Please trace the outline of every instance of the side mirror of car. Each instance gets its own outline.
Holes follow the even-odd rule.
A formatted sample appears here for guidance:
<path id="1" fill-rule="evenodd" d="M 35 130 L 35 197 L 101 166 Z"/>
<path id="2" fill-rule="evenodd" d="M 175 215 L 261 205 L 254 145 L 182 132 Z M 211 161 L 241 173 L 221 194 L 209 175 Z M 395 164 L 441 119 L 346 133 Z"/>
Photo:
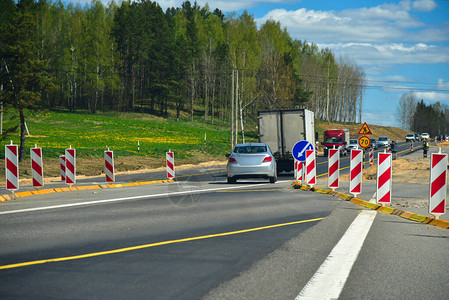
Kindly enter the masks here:
<path id="1" fill-rule="evenodd" d="M 230 154 L 228 153 L 225 155 L 228 159 L 230 156 Z"/>

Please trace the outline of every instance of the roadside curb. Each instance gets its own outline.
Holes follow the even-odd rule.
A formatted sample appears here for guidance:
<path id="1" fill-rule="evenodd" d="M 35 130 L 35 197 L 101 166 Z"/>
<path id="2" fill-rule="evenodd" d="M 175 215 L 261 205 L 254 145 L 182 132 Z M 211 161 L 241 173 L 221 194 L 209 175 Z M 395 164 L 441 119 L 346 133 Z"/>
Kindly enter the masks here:
<path id="1" fill-rule="evenodd" d="M 374 210 L 380 211 L 389 214 L 398 216 L 405 219 L 438 227 L 445 229 L 449 229 L 449 221 L 424 216 L 416 214 L 406 211 L 389 207 L 378 205 L 378 204 L 369 202 L 362 199 L 341 193 L 330 190 L 318 188 L 311 188 L 307 186 L 302 186 L 299 182 L 295 181 L 291 183 L 294 189 L 299 189 L 305 191 L 310 191 L 322 194 L 327 194 L 337 198 L 340 198 L 344 200 L 355 204 L 361 206 Z"/>
<path id="2" fill-rule="evenodd" d="M 0 202 L 3 202 L 15 199 L 16 198 L 26 197 L 36 195 L 41 195 L 53 193 L 72 191 L 89 190 L 102 189 L 113 188 L 130 187 L 143 185 L 147 185 L 159 183 L 165 183 L 174 182 L 174 180 L 155 180 L 153 181 L 144 181 L 128 183 L 118 184 L 104 184 L 85 186 L 77 186 L 56 188 L 48 189 L 44 189 L 32 191 L 27 191 L 10 194 L 0 195 Z"/>

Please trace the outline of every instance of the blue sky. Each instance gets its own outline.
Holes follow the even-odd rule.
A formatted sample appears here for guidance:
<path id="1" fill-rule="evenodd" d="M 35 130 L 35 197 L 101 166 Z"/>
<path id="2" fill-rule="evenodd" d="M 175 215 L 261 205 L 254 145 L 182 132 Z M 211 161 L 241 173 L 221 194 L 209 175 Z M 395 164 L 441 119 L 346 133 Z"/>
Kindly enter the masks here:
<path id="1" fill-rule="evenodd" d="M 218 8 L 227 14 L 233 11 L 241 12 L 245 9 L 254 16 L 259 26 L 269 19 L 279 21 L 287 30 L 292 38 L 315 43 L 321 48 L 329 47 L 335 54 L 355 61 L 366 73 L 366 90 L 364 95 L 363 114 L 362 121 L 371 124 L 398 126 L 395 116 L 397 104 L 401 96 L 413 90 L 418 99 L 422 99 L 429 104 L 438 101 L 449 105 L 449 0 L 405 0 L 401 1 L 357 0 L 324 1 L 318 0 L 252 0 L 248 1 L 230 0 L 205 1 L 200 0 L 196 2 L 203 7 L 207 2 L 211 10 Z M 171 0 L 156 0 L 164 10 L 169 7 L 180 7 L 183 1 Z M 77 0 L 82 3 L 88 0 Z"/>

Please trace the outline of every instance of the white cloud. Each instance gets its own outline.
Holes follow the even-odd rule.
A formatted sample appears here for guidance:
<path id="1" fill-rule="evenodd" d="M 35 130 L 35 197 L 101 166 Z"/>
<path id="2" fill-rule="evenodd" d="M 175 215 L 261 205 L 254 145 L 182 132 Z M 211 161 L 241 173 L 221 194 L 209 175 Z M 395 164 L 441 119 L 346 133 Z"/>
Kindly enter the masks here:
<path id="1" fill-rule="evenodd" d="M 399 125 L 396 120 L 396 118 L 394 112 L 390 111 L 371 110 L 369 111 L 365 110 L 362 114 L 362 122 L 366 122 L 369 124 L 379 125 L 384 126 L 395 126 L 399 127 Z"/>
<path id="2" fill-rule="evenodd" d="M 429 92 L 415 92 L 415 94 L 418 99 L 422 99 L 426 101 L 449 101 L 449 93 Z"/>
<path id="3" fill-rule="evenodd" d="M 302 8 L 295 10 L 276 9 L 269 12 L 257 21 L 259 25 L 270 19 L 280 21 L 283 26 L 287 27 L 291 35 L 296 39 L 313 41 L 317 43 L 347 43 L 352 42 L 365 43 L 397 43 L 398 41 L 412 43 L 429 43 L 449 41 L 449 23 L 430 26 L 419 20 L 417 15 L 413 14 L 414 11 L 429 11 L 437 4 L 432 0 L 420 0 L 412 2 L 407 0 L 396 3 L 387 3 L 376 6 L 336 11 L 319 11 Z"/>
<path id="4" fill-rule="evenodd" d="M 366 66 L 377 66 L 380 64 L 386 65 L 399 64 L 445 64 L 449 63 L 449 47 L 438 47 L 434 45 L 430 45 L 421 43 L 411 45 L 400 43 L 381 44 L 367 43 L 340 43 L 338 44 L 317 44 L 321 48 L 330 48 L 338 55 L 352 58 L 359 64 Z"/>
<path id="5" fill-rule="evenodd" d="M 439 78 L 438 81 L 438 89 L 441 90 L 449 90 L 449 82 L 443 82 L 445 81 L 441 78 Z"/>
<path id="6" fill-rule="evenodd" d="M 416 0 L 418 1 L 414 1 L 412 5 L 413 9 L 423 12 L 429 12 L 434 10 L 437 6 L 437 4 L 432 0 Z"/>

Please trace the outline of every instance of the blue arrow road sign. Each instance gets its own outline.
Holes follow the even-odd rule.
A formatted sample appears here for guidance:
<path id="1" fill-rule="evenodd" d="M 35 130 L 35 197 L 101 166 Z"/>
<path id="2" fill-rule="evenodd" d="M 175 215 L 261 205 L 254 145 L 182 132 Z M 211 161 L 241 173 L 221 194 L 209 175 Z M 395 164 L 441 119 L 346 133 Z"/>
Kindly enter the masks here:
<path id="1" fill-rule="evenodd" d="M 300 141 L 295 144 L 292 150 L 293 157 L 299 161 L 305 162 L 306 160 L 306 150 L 314 150 L 314 149 L 313 145 L 309 142 L 305 140 L 301 141 Z"/>

